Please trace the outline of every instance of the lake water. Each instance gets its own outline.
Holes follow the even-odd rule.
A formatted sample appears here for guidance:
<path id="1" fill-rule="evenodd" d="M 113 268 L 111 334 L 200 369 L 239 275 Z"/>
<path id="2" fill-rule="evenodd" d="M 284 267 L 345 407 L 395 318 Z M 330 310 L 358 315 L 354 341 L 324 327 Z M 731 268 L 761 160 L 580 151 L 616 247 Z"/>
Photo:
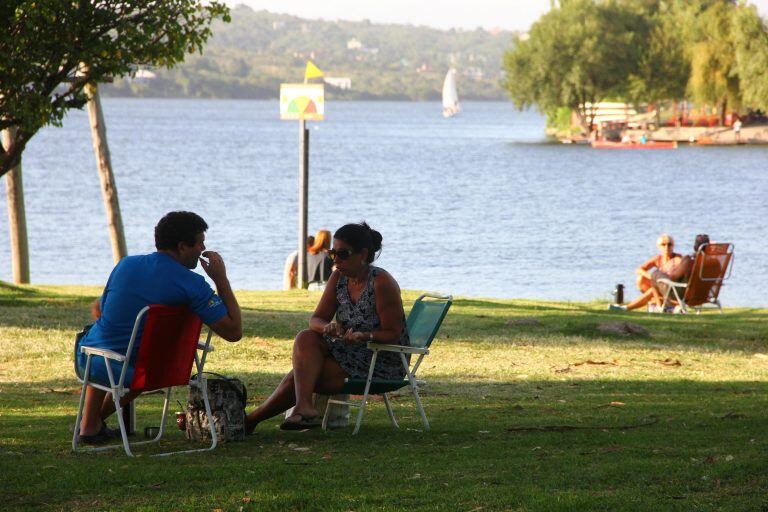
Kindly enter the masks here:
<path id="1" fill-rule="evenodd" d="M 696 233 L 709 233 L 712 239 L 736 244 L 733 277 L 720 296 L 726 305 L 768 306 L 768 228 L 768 147 L 681 147 L 677 150 L 613 151 L 546 143 L 543 118 L 535 112 L 517 112 L 507 103 L 466 103 L 460 117 L 444 120 L 438 103 L 374 102 L 333 102 L 326 105 L 326 121 L 311 124 L 309 232 L 365 219 L 385 237 L 380 262 L 407 289 L 433 290 L 468 296 L 578 300 L 607 298 L 615 283 L 624 282 L 634 298 L 634 268 L 654 253 L 657 234 L 668 232 L 678 240 L 678 250 L 687 253 Z M 298 122 L 279 121 L 277 101 L 245 101 L 106 99 L 103 104 L 130 254 L 153 251 L 153 226 L 165 212 L 182 208 L 200 213 L 210 225 L 207 245 L 223 254 L 233 286 L 238 289 L 280 289 L 284 258 L 296 245 L 298 178 Z M 87 115 L 79 110 L 68 115 L 63 128 L 47 128 L 34 137 L 24 155 L 23 168 L 33 283 L 103 284 L 113 265 Z M 11 280 L 7 214 L 0 215 L 0 280 Z M 0 194 L 0 207 L 6 209 L 4 194 Z"/>

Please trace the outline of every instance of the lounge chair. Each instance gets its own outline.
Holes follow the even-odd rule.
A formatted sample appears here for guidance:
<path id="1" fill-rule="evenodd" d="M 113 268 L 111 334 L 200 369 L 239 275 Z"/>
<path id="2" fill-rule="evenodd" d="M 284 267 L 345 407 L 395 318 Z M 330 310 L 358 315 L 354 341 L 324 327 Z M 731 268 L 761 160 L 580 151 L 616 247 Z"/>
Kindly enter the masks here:
<path id="1" fill-rule="evenodd" d="M 712 306 L 723 312 L 719 294 L 724 283 L 731 275 L 733 259 L 733 244 L 727 243 L 710 243 L 700 247 L 695 256 L 688 282 L 675 282 L 662 277 L 658 281 L 667 285 L 667 289 L 664 297 L 663 309 L 674 306 L 675 312 L 688 313 L 693 307 L 699 315 L 703 307 Z"/>

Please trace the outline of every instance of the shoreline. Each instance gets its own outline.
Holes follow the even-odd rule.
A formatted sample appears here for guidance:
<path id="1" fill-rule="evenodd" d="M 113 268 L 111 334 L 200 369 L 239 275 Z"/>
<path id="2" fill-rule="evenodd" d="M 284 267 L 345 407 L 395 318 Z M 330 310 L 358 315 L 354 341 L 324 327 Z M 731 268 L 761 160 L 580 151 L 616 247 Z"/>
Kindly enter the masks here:
<path id="1" fill-rule="evenodd" d="M 428 292 L 440 293 L 453 295 L 455 301 L 472 301 L 495 302 L 511 305 L 518 304 L 528 304 L 544 306 L 558 305 L 569 306 L 573 305 L 596 306 L 600 312 L 612 300 L 608 296 L 581 300 L 571 299 L 536 297 L 496 297 L 485 295 L 477 295 L 457 294 L 446 291 L 430 289 L 419 290 L 413 289 L 401 289 L 401 296 L 405 302 L 415 300 L 420 294 Z M 0 279 L 0 300 L 4 289 L 23 293 L 51 291 L 63 295 L 78 295 L 87 294 L 93 297 L 98 297 L 104 285 L 86 284 L 64 284 L 36 283 L 17 285 Z M 247 289 L 235 288 L 234 292 L 242 296 L 252 296 L 263 295 L 267 297 L 303 298 L 319 298 L 322 292 L 318 290 L 301 290 L 293 289 L 289 291 L 278 289 Z M 726 302 L 723 307 L 724 311 L 768 310 L 768 305 L 753 305 L 733 304 Z M 646 313 L 644 310 L 636 313 Z"/>

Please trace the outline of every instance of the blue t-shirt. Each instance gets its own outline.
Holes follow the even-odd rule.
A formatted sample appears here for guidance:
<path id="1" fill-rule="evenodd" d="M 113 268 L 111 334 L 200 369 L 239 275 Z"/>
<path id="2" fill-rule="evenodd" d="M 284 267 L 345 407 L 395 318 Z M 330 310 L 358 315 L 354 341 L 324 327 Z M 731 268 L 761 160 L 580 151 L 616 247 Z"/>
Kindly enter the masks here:
<path id="1" fill-rule="evenodd" d="M 225 305 L 202 276 L 188 269 L 165 253 L 156 252 L 148 255 L 129 256 L 121 260 L 113 270 L 108 280 L 100 302 L 101 316 L 82 339 L 79 345 L 107 349 L 125 354 L 137 314 L 144 307 L 151 304 L 174 306 L 186 305 L 196 313 L 204 323 L 209 325 L 219 320 L 228 313 Z M 94 372 L 106 379 L 106 369 L 99 371 L 101 357 L 93 357 Z M 135 360 L 141 336 L 139 331 L 130 361 Z M 78 352 L 78 357 L 84 368 L 85 357 Z M 119 378 L 119 369 L 114 378 Z"/>

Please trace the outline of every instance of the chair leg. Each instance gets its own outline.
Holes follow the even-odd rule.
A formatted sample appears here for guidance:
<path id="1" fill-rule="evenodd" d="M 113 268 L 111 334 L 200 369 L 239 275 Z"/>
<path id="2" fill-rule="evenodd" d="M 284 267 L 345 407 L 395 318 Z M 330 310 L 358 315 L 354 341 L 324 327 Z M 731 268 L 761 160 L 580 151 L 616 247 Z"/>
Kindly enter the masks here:
<path id="1" fill-rule="evenodd" d="M 353 435 L 357 434 L 360 428 L 366 405 L 369 394 L 371 384 L 373 377 L 375 367 L 375 363 L 378 355 L 378 350 L 374 350 L 372 356 L 368 375 L 364 392 L 363 398 L 360 405 L 356 423 Z"/>
<path id="2" fill-rule="evenodd" d="M 159 432 L 156 438 L 159 441 L 163 434 L 166 426 L 169 407 L 172 395 L 172 387 L 168 387 L 166 390 L 166 396 L 164 402 Z"/>
<path id="3" fill-rule="evenodd" d="M 421 416 L 425 431 L 429 432 L 430 427 L 423 407 L 415 384 L 411 384 L 412 393 L 415 399 L 416 405 L 419 412 Z"/>
<path id="4" fill-rule="evenodd" d="M 76 452 L 79 440 L 79 432 L 81 419 L 84 406 L 85 396 L 87 388 L 91 363 L 91 357 L 90 353 L 87 357 L 86 367 L 84 371 L 83 380 L 83 384 L 80 397 L 78 411 L 75 424 L 74 426 L 72 442 L 72 450 Z"/>
<path id="5" fill-rule="evenodd" d="M 366 386 L 366 390 L 362 400 L 360 404 L 355 427 L 353 431 L 353 435 L 357 434 L 360 428 L 362 421 L 368 397 L 368 386 Z"/>
<path id="6" fill-rule="evenodd" d="M 111 394 L 115 404 L 115 411 L 118 421 L 119 425 L 124 448 L 127 456 L 132 457 L 134 456 L 130 448 L 127 436 L 127 431 L 125 423 L 123 416 L 123 412 L 122 407 L 120 403 L 120 399 L 114 389 L 109 393 Z"/>
<path id="7" fill-rule="evenodd" d="M 406 374 L 408 378 L 410 387 L 416 403 L 417 408 L 419 411 L 425 431 L 429 431 L 429 424 L 417 390 L 418 386 L 413 376 L 412 372 L 408 370 L 408 366 L 407 361 L 404 354 L 400 353 L 401 360 L 406 371 Z"/>
<path id="8" fill-rule="evenodd" d="M 329 399 L 326 403 L 326 405 L 322 422 L 321 427 L 323 431 L 327 431 L 327 425 L 331 403 Z"/>
<path id="9" fill-rule="evenodd" d="M 214 450 L 218 443 L 217 435 L 209 400 L 208 393 L 207 382 L 205 378 L 201 378 L 201 382 L 203 398 L 207 416 L 209 420 L 209 426 L 211 433 L 212 444 L 208 450 Z"/>
<path id="10" fill-rule="evenodd" d="M 399 426 L 395 418 L 389 397 L 387 393 L 384 393 L 383 396 L 387 411 L 392 424 L 395 428 L 399 428 Z"/>

